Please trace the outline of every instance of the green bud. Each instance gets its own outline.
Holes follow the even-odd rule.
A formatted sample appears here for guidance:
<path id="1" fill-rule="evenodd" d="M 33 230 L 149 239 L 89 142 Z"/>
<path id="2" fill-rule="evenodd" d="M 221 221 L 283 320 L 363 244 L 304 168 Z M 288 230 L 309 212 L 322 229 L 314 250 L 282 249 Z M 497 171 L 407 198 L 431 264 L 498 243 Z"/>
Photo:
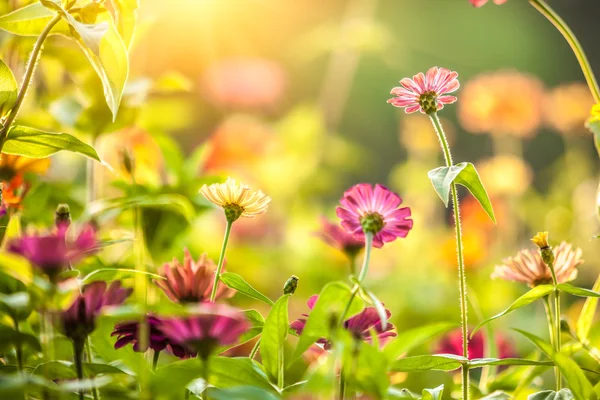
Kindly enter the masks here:
<path id="1" fill-rule="evenodd" d="M 560 326 L 561 332 L 568 334 L 571 334 L 571 329 L 569 324 L 567 320 L 563 318 L 561 318 L 560 322 Z"/>
<path id="2" fill-rule="evenodd" d="M 283 293 L 286 294 L 294 294 L 297 288 L 298 284 L 298 277 L 294 275 L 292 275 L 285 283 L 283 289 Z"/>
<path id="3" fill-rule="evenodd" d="M 226 219 L 229 223 L 232 223 L 238 219 L 243 213 L 244 209 L 238 205 L 236 204 L 230 204 L 223 206 L 223 208 L 225 213 Z"/>
<path id="4" fill-rule="evenodd" d="M 370 232 L 371 233 L 376 234 L 382 230 L 385 224 L 383 218 L 380 214 L 376 213 L 365 215 L 361 218 L 360 222 L 362 227 L 363 232 L 366 233 Z"/>
<path id="5" fill-rule="evenodd" d="M 71 223 L 71 218 L 70 209 L 68 204 L 59 204 L 56 211 L 55 216 L 55 224 L 56 226 L 63 225 L 69 226 Z"/>
<path id="6" fill-rule="evenodd" d="M 554 254 L 551 248 L 552 247 L 546 247 L 540 250 L 541 257 L 544 263 L 550 267 L 552 268 L 555 258 Z"/>

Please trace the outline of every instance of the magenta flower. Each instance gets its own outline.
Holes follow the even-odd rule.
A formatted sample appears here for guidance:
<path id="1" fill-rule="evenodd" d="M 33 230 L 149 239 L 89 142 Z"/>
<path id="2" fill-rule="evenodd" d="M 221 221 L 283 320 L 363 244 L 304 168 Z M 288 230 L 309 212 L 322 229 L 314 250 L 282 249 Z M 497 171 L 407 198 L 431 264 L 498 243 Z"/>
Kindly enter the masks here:
<path id="1" fill-rule="evenodd" d="M 18 254 L 26 258 L 36 267 L 46 274 L 51 280 L 55 279 L 57 275 L 70 265 L 79 262 L 81 259 L 97 250 L 98 244 L 95 235 L 95 228 L 91 225 L 85 225 L 75 240 L 70 242 L 66 237 L 67 229 L 67 225 L 60 225 L 56 232 L 44 235 L 27 235 L 9 242 L 7 250 L 12 253 Z"/>
<path id="2" fill-rule="evenodd" d="M 386 243 L 394 240 L 399 237 L 405 238 L 413 225 L 413 221 L 407 218 L 411 216 L 410 208 L 397 208 L 403 202 L 400 197 L 382 185 L 376 184 L 374 188 L 369 184 L 362 183 L 354 186 L 345 192 L 343 197 L 340 201 L 342 207 L 337 207 L 336 214 L 342 220 L 341 225 L 358 240 L 364 240 L 366 231 L 373 234 L 373 246 L 380 248 Z"/>
<path id="3" fill-rule="evenodd" d="M 129 344 L 133 344 L 133 350 L 137 352 L 144 352 L 149 348 L 157 352 L 159 352 L 165 349 L 179 358 L 186 358 L 193 357 L 197 354 L 189 352 L 179 344 L 174 343 L 167 338 L 161 330 L 160 327 L 162 320 L 155 316 L 149 314 L 146 319 L 149 331 L 149 340 L 146 348 L 141 348 L 138 335 L 139 333 L 140 322 L 136 321 L 120 323 L 115 326 L 111 336 L 117 336 L 117 340 L 114 346 L 115 350 L 121 348 Z"/>
<path id="4" fill-rule="evenodd" d="M 120 281 L 113 281 L 108 288 L 106 282 L 102 281 L 96 281 L 84 287 L 82 293 L 77 297 L 69 308 L 61 312 L 59 318 L 62 329 L 64 334 L 75 342 L 82 342 L 88 335 L 94 331 L 96 319 L 104 307 L 121 305 L 132 292 L 132 289 L 128 289 L 122 288 Z"/>
<path id="5" fill-rule="evenodd" d="M 439 343 L 437 348 L 437 352 L 443 354 L 463 355 L 462 340 L 462 333 L 460 329 L 456 329 L 444 337 Z M 468 347 L 469 355 L 469 359 L 484 358 L 484 349 L 485 343 L 483 331 L 477 331 L 469 341 Z M 502 335 L 496 334 L 496 342 L 498 358 L 510 358 L 518 356 L 516 350 L 512 343 Z"/>
<path id="6" fill-rule="evenodd" d="M 349 258 L 353 259 L 364 247 L 364 239 L 356 239 L 339 225 L 329 222 L 324 216 L 321 220 L 321 230 L 317 234 L 321 240 L 332 247 L 337 249 L 346 254 Z"/>
<path id="7" fill-rule="evenodd" d="M 396 107 L 403 107 L 408 114 L 418 111 L 428 114 L 435 112 L 443 108 L 445 104 L 450 104 L 456 102 L 458 98 L 447 94 L 454 92 L 459 88 L 458 73 L 444 68 L 433 67 L 428 70 L 427 74 L 419 73 L 412 78 L 405 78 L 400 81 L 401 87 L 395 87 L 391 90 L 391 94 L 398 96 L 386 101 Z"/>
<path id="8" fill-rule="evenodd" d="M 244 314 L 238 310 L 221 304 L 205 303 L 198 306 L 194 315 L 183 318 L 176 318 L 163 320 L 159 327 L 168 339 L 175 343 L 179 344 L 191 352 L 197 352 L 204 360 L 219 346 L 231 345 L 238 341 L 239 337 L 250 328 L 250 324 Z"/>
<path id="9" fill-rule="evenodd" d="M 489 1 L 487 0 L 469 0 L 469 1 L 473 6 L 478 8 L 483 6 L 484 5 Z M 496 5 L 500 5 L 505 3 L 508 0 L 493 0 L 493 1 Z"/>
<path id="10" fill-rule="evenodd" d="M 376 332 L 380 345 L 384 345 L 388 338 L 397 336 L 393 325 L 388 323 L 386 329 L 382 329 L 381 321 L 375 307 L 366 307 L 362 312 L 348 319 L 344 323 L 344 327 L 356 337 L 370 343 L 372 340 L 372 332 Z M 303 332 L 309 314 L 302 314 L 302 317 L 290 324 L 290 328 L 296 331 L 299 336 Z M 311 311 L 318 300 L 318 295 L 313 295 L 306 303 Z M 331 349 L 331 343 L 325 338 L 321 338 L 316 342 L 326 349 Z M 388 321 L 392 313 L 386 309 Z"/>
<path id="11" fill-rule="evenodd" d="M 207 258 L 206 254 L 202 255 L 198 262 L 194 262 L 188 250 L 184 248 L 184 260 L 183 267 L 175 257 L 171 263 L 166 263 L 159 271 L 160 275 L 166 278 L 165 280 L 156 280 L 155 282 L 172 301 L 184 303 L 200 303 L 209 301 L 214 282 L 214 275 L 216 270 L 216 266 L 214 262 Z M 219 281 L 215 299 L 231 298 L 236 292 Z"/>

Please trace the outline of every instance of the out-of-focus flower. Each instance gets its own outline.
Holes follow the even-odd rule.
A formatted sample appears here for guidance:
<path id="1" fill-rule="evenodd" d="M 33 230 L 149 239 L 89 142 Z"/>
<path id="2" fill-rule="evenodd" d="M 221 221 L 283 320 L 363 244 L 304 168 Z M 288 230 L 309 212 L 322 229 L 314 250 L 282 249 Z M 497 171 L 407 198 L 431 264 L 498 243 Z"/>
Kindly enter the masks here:
<path id="1" fill-rule="evenodd" d="M 517 255 L 503 260 L 503 264 L 495 267 L 492 278 L 498 278 L 510 281 L 522 282 L 532 287 L 542 284 L 547 284 L 552 283 L 552 278 L 551 271 L 543 261 L 539 251 L 528 249 L 523 249 L 517 253 Z M 555 259 L 553 263 L 558 284 L 559 283 L 565 283 L 574 280 L 577 276 L 578 272 L 577 267 L 585 261 L 581 259 L 582 253 L 580 248 L 574 249 L 572 245 L 563 241 L 552 250 Z"/>
<path id="2" fill-rule="evenodd" d="M 273 106 L 281 99 L 285 85 L 285 78 L 283 70 L 279 65 L 272 61 L 256 58 L 235 58 L 216 62 L 207 68 L 202 79 L 202 87 L 207 98 L 214 104 L 222 107 L 245 108 L 256 108 Z"/>
<path id="3" fill-rule="evenodd" d="M 562 134 L 569 135 L 586 133 L 584 126 L 589 114 L 590 108 L 594 105 L 594 101 L 586 84 L 582 83 L 571 83 L 558 86 L 550 91 L 546 96 L 544 104 L 544 115 L 547 122 L 550 126 Z"/>
<path id="4" fill-rule="evenodd" d="M 381 321 L 375 307 L 366 307 L 362 312 L 344 321 L 343 327 L 351 333 L 355 337 L 368 342 L 372 342 L 372 333 L 375 333 L 379 341 L 380 345 L 384 345 L 388 338 L 397 336 L 394 326 L 388 322 L 385 331 L 382 327 Z M 303 332 L 309 314 L 302 314 L 302 317 L 291 323 L 289 327 L 297 332 L 298 336 Z M 318 300 L 318 295 L 313 295 L 306 303 L 311 311 Z M 325 349 L 329 349 L 331 346 L 330 342 L 325 338 L 320 338 L 317 343 L 323 345 Z M 391 315 L 389 310 L 386 311 L 388 321 Z"/>
<path id="5" fill-rule="evenodd" d="M 209 303 L 204 303 L 197 308 L 195 314 L 190 317 L 166 319 L 158 326 L 170 340 L 183 346 L 189 351 L 196 352 L 205 360 L 218 346 L 232 345 L 237 342 L 240 336 L 250 328 L 250 324 L 243 313 L 236 309 L 221 304 Z"/>
<path id="6" fill-rule="evenodd" d="M 331 222 L 324 217 L 321 220 L 321 230 L 317 234 L 321 240 L 332 247 L 341 251 L 351 259 L 354 259 L 357 255 L 364 247 L 364 239 L 357 239 L 340 226 Z"/>
<path id="7" fill-rule="evenodd" d="M 121 348 L 129 344 L 133 344 L 133 350 L 137 352 L 145 352 L 149 348 L 157 352 L 159 352 L 165 349 L 177 357 L 182 358 L 194 357 L 195 354 L 189 352 L 180 345 L 172 342 L 168 339 L 160 329 L 161 319 L 152 315 L 148 315 L 146 321 L 148 328 L 148 341 L 146 348 L 142 348 L 139 341 L 140 321 L 125 322 L 116 325 L 110 336 L 117 336 L 117 340 L 114 345 L 115 350 Z"/>
<path id="8" fill-rule="evenodd" d="M 473 230 L 465 230 L 462 237 L 463 245 L 463 252 L 464 264 L 467 269 L 471 269 L 476 267 L 486 260 L 488 253 L 487 239 L 481 231 Z M 441 249 L 441 254 L 443 259 L 447 264 L 450 267 L 454 269 L 456 266 L 457 255 L 456 257 L 456 244 L 453 232 L 446 239 L 442 244 Z"/>
<path id="9" fill-rule="evenodd" d="M 489 1 L 487 0 L 469 0 L 470 3 L 474 6 L 478 8 L 483 6 L 484 5 Z M 499 5 L 503 4 L 508 0 L 493 0 L 494 4 Z"/>
<path id="10" fill-rule="evenodd" d="M 532 180 L 532 172 L 530 167 L 521 158 L 510 155 L 496 156 L 478 163 L 477 168 L 482 180 L 486 186 L 486 190 L 492 195 L 511 195 L 516 196 L 525 192 L 529 186 Z"/>
<path id="11" fill-rule="evenodd" d="M 216 269 L 215 263 L 204 254 L 200 258 L 196 263 L 187 249 L 184 249 L 184 261 L 182 266 L 177 258 L 174 258 L 172 262 L 163 264 L 158 273 L 166 279 L 154 281 L 172 301 L 184 303 L 200 303 L 209 301 L 214 281 L 214 276 Z M 232 297 L 236 291 L 229 288 L 221 282 L 219 282 L 215 299 L 223 299 Z"/>
<path id="12" fill-rule="evenodd" d="M 69 308 L 61 312 L 59 316 L 60 325 L 64 334 L 75 342 L 80 343 L 85 340 L 87 336 L 93 332 L 95 328 L 96 319 L 104 307 L 121 305 L 132 292 L 132 289 L 127 289 L 122 287 L 120 281 L 113 281 L 108 288 L 106 282 L 102 281 L 96 281 L 84 287 L 82 293 L 77 297 Z"/>
<path id="13" fill-rule="evenodd" d="M 340 201 L 341 206 L 336 207 L 336 214 L 342 220 L 341 225 L 358 240 L 364 241 L 366 232 L 371 232 L 373 236 L 373 246 L 381 248 L 384 243 L 393 241 L 399 237 L 404 238 L 412 228 L 413 222 L 410 218 L 411 212 L 409 207 L 398 208 L 402 202 L 400 196 L 378 183 L 374 187 L 369 184 L 363 183 L 354 186 L 345 192 L 343 197 Z"/>
<path id="14" fill-rule="evenodd" d="M 21 156 L 11 155 L 3 153 L 0 156 L 0 181 L 2 181 L 2 213 L 6 213 L 9 209 L 17 210 L 21 209 L 21 204 L 25 196 L 29 189 L 29 185 L 24 178 L 26 174 L 31 173 L 41 175 L 46 173 L 50 165 L 50 158 L 44 158 L 38 159 Z"/>
<path id="15" fill-rule="evenodd" d="M 87 225 L 82 228 L 80 233 L 74 241 L 69 241 L 66 237 L 67 227 L 63 225 L 58 227 L 56 232 L 43 235 L 28 235 L 9 241 L 7 249 L 9 252 L 21 255 L 29 260 L 29 262 L 46 274 L 53 281 L 58 274 L 70 265 L 78 262 L 87 255 L 93 253 L 97 248 L 98 243 L 95 236 L 96 232 L 92 225 Z"/>
<path id="16" fill-rule="evenodd" d="M 463 355 L 462 338 L 462 333 L 460 329 L 458 329 L 451 332 L 442 339 L 438 345 L 437 349 L 437 353 L 444 354 Z M 485 344 L 483 331 L 477 331 L 469 341 L 468 347 L 469 355 L 469 359 L 484 358 L 484 346 Z M 515 357 L 517 354 L 516 350 L 513 344 L 502 335 L 496 334 L 496 342 L 498 358 L 508 358 Z"/>
<path id="17" fill-rule="evenodd" d="M 458 98 L 447 94 L 454 92 L 459 88 L 458 73 L 444 68 L 433 67 L 428 70 L 427 74 L 419 73 L 411 78 L 404 78 L 400 81 L 401 87 L 395 87 L 391 90 L 391 94 L 398 96 L 387 101 L 394 106 L 405 108 L 405 113 L 412 113 L 419 111 L 422 113 L 432 113 L 443 108 L 445 104 L 450 104 L 456 102 Z"/>
<path id="18" fill-rule="evenodd" d="M 399 133 L 400 144 L 411 151 L 418 154 L 438 154 L 440 149 L 440 144 L 429 117 L 420 114 L 401 118 Z M 447 138 L 451 145 L 455 136 L 455 128 L 452 122 L 444 118 L 440 118 L 442 124 Z"/>
<path id="19" fill-rule="evenodd" d="M 200 191 L 205 198 L 216 205 L 221 206 L 224 210 L 228 221 L 232 222 L 236 220 L 240 217 L 253 218 L 258 215 L 265 213 L 271 200 L 271 198 L 259 190 L 257 191 L 252 190 L 246 185 L 238 182 L 232 178 L 228 178 L 225 183 L 219 184 L 203 185 Z"/>
<path id="20" fill-rule="evenodd" d="M 500 71 L 480 75 L 467 82 L 463 89 L 458 109 L 458 114 L 461 125 L 468 131 L 472 133 L 488 133 L 496 135 L 503 135 L 508 134 L 523 137 L 533 136 L 541 121 L 542 115 L 544 87 L 537 77 L 513 71 Z"/>

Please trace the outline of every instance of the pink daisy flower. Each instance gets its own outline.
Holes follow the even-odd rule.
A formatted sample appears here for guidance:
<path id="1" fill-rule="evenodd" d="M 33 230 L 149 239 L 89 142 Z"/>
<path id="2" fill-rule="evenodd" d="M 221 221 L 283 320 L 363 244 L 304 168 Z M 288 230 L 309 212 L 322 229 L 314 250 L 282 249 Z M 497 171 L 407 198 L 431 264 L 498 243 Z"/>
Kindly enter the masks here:
<path id="1" fill-rule="evenodd" d="M 380 184 L 376 184 L 373 188 L 370 184 L 362 183 L 354 186 L 345 192 L 343 197 L 340 201 L 341 206 L 337 207 L 336 214 L 342 220 L 341 225 L 358 240 L 364 240 L 366 231 L 373 234 L 373 246 L 380 249 L 384 243 L 391 242 L 400 237 L 404 238 L 412 228 L 413 222 L 410 218 L 411 212 L 409 207 L 398 208 L 402 202 L 401 197 Z"/>
<path id="2" fill-rule="evenodd" d="M 473 6 L 478 8 L 483 6 L 484 5 L 489 1 L 487 0 L 469 0 L 469 1 Z M 499 5 L 503 4 L 508 0 L 493 0 L 494 4 Z"/>
<path id="3" fill-rule="evenodd" d="M 395 87 L 391 90 L 391 94 L 398 96 L 386 101 L 396 107 L 403 107 L 408 114 L 418 111 L 428 114 L 442 109 L 445 104 L 450 104 L 457 101 L 457 97 L 448 95 L 459 88 L 458 73 L 444 68 L 433 67 L 428 70 L 427 74 L 419 73 L 411 78 L 405 78 L 400 81 L 401 87 Z"/>
<path id="4" fill-rule="evenodd" d="M 364 239 L 360 240 L 356 238 L 339 225 L 331 222 L 327 218 L 323 217 L 321 220 L 321 229 L 316 235 L 325 243 L 332 247 L 341 251 L 352 259 L 364 248 Z"/>

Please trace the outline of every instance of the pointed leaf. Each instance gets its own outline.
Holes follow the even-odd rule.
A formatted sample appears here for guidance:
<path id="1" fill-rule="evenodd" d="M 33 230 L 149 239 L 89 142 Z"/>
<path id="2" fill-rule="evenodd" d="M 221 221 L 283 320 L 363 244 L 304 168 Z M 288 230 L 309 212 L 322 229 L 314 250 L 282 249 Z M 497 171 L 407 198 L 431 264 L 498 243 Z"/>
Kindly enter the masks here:
<path id="1" fill-rule="evenodd" d="M 136 11 L 139 7 L 139 0 L 108 0 L 111 15 L 113 16 L 114 22 L 123 41 L 127 49 L 129 49 L 134 33 L 137 16 Z"/>
<path id="2" fill-rule="evenodd" d="M 540 338 L 527 332 L 516 329 L 515 330 L 523 335 L 527 338 L 548 356 L 555 364 L 559 368 L 573 393 L 576 400 L 590 400 L 594 389 L 591 384 L 575 361 L 573 361 L 570 357 L 563 353 L 558 353 L 553 349 L 552 345 L 544 341 Z"/>
<path id="3" fill-rule="evenodd" d="M 286 338 L 289 330 L 288 309 L 288 303 L 290 295 L 288 294 L 279 298 L 272 308 L 266 319 L 264 324 L 260 346 L 260 352 L 263 365 L 272 382 L 278 382 L 278 373 L 284 366 L 284 347 Z"/>
<path id="4" fill-rule="evenodd" d="M 591 297 L 598 298 L 600 297 L 600 293 L 596 292 L 597 291 L 576 287 L 571 285 L 567 283 L 561 283 L 557 285 L 557 289 L 564 292 L 580 297 Z"/>
<path id="5" fill-rule="evenodd" d="M 13 125 L 9 130 L 8 137 L 2 151 L 7 154 L 24 156 L 34 158 L 45 158 L 54 154 L 59 151 L 64 150 L 80 154 L 97 161 L 101 161 L 95 149 L 71 135 L 64 133 L 54 133 L 46 132 L 26 126 Z"/>
<path id="6" fill-rule="evenodd" d="M 224 284 L 230 288 L 235 290 L 249 297 L 254 299 L 265 303 L 272 306 L 274 305 L 273 301 L 266 296 L 261 293 L 244 280 L 240 275 L 230 272 L 226 272 L 221 275 L 220 279 Z"/>
<path id="7" fill-rule="evenodd" d="M 540 392 L 532 394 L 527 397 L 528 400 L 571 400 L 575 398 L 571 390 L 565 388 L 557 392 L 550 390 Z"/>
<path id="8" fill-rule="evenodd" d="M 594 318 L 599 300 L 597 298 L 589 297 L 585 302 L 578 319 L 576 323 L 576 334 L 578 339 L 583 342 L 587 342 L 588 337 Z M 596 292 L 600 290 L 600 275 L 594 284 L 592 290 Z"/>
<path id="9" fill-rule="evenodd" d="M 393 360 L 398 358 L 403 354 L 433 338 L 439 335 L 447 332 L 455 328 L 457 324 L 443 322 L 441 323 L 437 323 L 399 332 L 396 338 L 384 347 L 384 352 L 389 359 Z"/>
<path id="10" fill-rule="evenodd" d="M 482 327 L 482 326 L 515 310 L 530 304 L 539 299 L 553 292 L 555 288 L 551 285 L 540 285 L 535 287 L 520 297 L 514 302 L 506 309 L 500 313 L 482 322 L 472 331 L 471 336 Z"/>
<path id="11" fill-rule="evenodd" d="M 441 400 L 443 395 L 444 385 L 441 385 L 433 389 L 423 389 L 422 394 L 421 400 Z"/>
<path id="12" fill-rule="evenodd" d="M 451 371 L 459 368 L 468 361 L 465 357 L 448 354 L 439 354 L 437 355 L 424 355 L 407 357 L 394 361 L 391 365 L 390 370 L 396 372 L 420 372 L 433 370 L 442 371 Z"/>
<path id="13" fill-rule="evenodd" d="M 104 268 L 103 268 L 91 272 L 87 275 L 81 280 L 81 284 L 87 284 L 100 280 L 109 282 L 115 280 L 120 280 L 135 277 L 136 274 L 140 274 L 148 276 L 149 278 L 162 280 L 166 279 L 159 275 L 143 271 L 139 271 L 134 269 Z"/>
<path id="14" fill-rule="evenodd" d="M 11 70 L 5 63 L 0 60 L 0 119 L 8 114 L 8 113 L 14 106 L 17 100 L 17 96 L 18 88 L 16 80 Z"/>
<path id="15" fill-rule="evenodd" d="M 525 359 L 517 358 L 507 358 L 503 359 L 491 358 L 480 358 L 478 359 L 473 359 L 469 361 L 470 368 L 477 368 L 487 366 L 546 366 L 550 367 L 554 365 L 554 363 L 550 361 L 541 361 Z"/>
<path id="16" fill-rule="evenodd" d="M 456 178 L 466 166 L 466 162 L 449 167 L 440 167 L 428 172 L 428 175 L 433 185 L 434 189 L 443 202 L 446 207 L 448 207 L 450 190 L 452 184 Z"/>
<path id="17" fill-rule="evenodd" d="M 389 378 L 387 374 L 388 368 L 388 360 L 383 353 L 378 350 L 378 347 L 372 346 L 366 343 L 362 343 L 358 351 L 358 356 L 356 360 L 356 367 L 349 375 L 346 371 L 348 382 L 353 383 L 363 392 L 373 395 L 377 399 L 385 398 L 390 382 Z"/>
<path id="18" fill-rule="evenodd" d="M 37 338 L 33 335 L 28 333 L 18 331 L 10 327 L 4 325 L 0 325 L 0 336 L 2 339 L 0 342 L 0 352 L 3 353 L 10 349 L 14 346 L 18 345 L 29 348 L 34 351 L 41 351 L 41 347 L 39 342 Z"/>
<path id="19" fill-rule="evenodd" d="M 17 35 L 26 36 L 39 36 L 46 26 L 54 16 L 55 14 L 38 2 L 23 7 L 4 15 L 0 16 L 0 29 Z M 61 21 L 55 25 L 49 34 L 58 34 L 69 35 L 69 30 L 68 23 Z"/>
<path id="20" fill-rule="evenodd" d="M 111 210 L 125 210 L 134 207 L 150 207 L 167 208 L 176 211 L 187 220 L 190 221 L 194 218 L 195 212 L 194 207 L 188 198 L 182 195 L 173 193 L 159 194 L 150 194 L 133 197 L 129 196 L 109 199 L 98 200 L 91 203 L 82 218 L 84 220 L 89 220 Z"/>

